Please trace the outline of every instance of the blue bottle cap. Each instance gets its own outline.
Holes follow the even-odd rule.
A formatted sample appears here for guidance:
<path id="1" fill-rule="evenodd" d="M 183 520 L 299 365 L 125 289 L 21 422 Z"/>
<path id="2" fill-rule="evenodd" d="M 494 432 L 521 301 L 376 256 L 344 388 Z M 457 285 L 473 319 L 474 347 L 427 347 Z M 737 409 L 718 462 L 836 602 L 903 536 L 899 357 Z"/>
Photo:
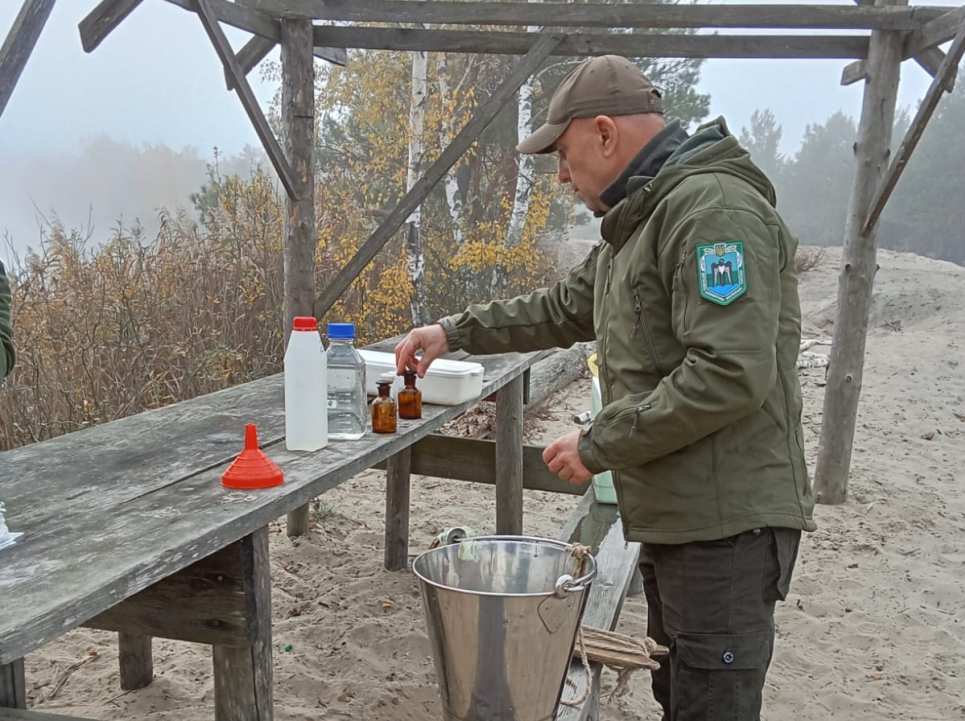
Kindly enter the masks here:
<path id="1" fill-rule="evenodd" d="M 355 337 L 355 328 L 353 323 L 329 323 L 327 327 L 327 335 L 330 340 L 353 340 Z"/>

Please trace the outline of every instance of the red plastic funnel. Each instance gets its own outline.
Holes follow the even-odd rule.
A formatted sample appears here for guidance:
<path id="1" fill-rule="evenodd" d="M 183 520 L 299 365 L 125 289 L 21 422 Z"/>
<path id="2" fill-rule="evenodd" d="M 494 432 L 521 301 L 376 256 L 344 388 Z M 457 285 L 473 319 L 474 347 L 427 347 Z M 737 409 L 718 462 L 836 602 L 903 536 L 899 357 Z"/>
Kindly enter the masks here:
<path id="1" fill-rule="evenodd" d="M 256 425 L 249 423 L 246 427 L 245 445 L 244 449 L 223 474 L 222 479 L 223 486 L 235 489 L 257 489 L 273 487 L 282 484 L 284 479 L 281 469 L 259 449 Z"/>

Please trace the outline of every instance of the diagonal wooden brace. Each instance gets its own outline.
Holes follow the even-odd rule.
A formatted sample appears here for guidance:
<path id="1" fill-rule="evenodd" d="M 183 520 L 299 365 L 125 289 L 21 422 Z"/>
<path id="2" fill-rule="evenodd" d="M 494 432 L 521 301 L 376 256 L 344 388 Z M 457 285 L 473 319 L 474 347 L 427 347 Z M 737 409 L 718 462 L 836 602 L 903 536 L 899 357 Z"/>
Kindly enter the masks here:
<path id="1" fill-rule="evenodd" d="M 0 115 L 2 115 L 25 66 L 49 17 L 56 0 L 25 0 L 5 40 L 0 48 Z"/>
<path id="2" fill-rule="evenodd" d="M 963 19 L 951 47 L 918 110 L 892 162 L 875 195 L 866 221 L 863 227 L 862 234 L 866 236 L 873 230 L 884 208 L 939 102 L 965 51 L 965 19 Z"/>
<path id="3" fill-rule="evenodd" d="M 566 35 L 541 33 L 539 38 L 498 88 L 409 191 L 315 301 L 314 316 L 321 319 L 326 313 L 451 168 L 495 118 L 502 108 L 546 58 L 552 54 Z"/>
<path id="4" fill-rule="evenodd" d="M 946 54 L 936 46 L 953 38 L 956 30 L 961 21 L 965 20 L 965 7 L 944 14 L 925 24 L 920 28 L 908 34 L 904 44 L 903 59 L 913 59 L 933 77 L 937 76 Z M 842 73 L 841 85 L 849 85 L 868 78 L 868 68 L 866 60 L 858 60 L 845 67 Z M 957 67 L 946 84 L 946 91 L 950 92 L 954 89 Z M 855 0 L 860 4 L 866 4 L 859 0 Z"/>
<path id="5" fill-rule="evenodd" d="M 297 200 L 301 194 L 301 187 L 299 182 L 258 103 L 243 71 L 218 21 L 209 4 L 210 0 L 194 0 L 197 6 L 197 13 L 224 66 L 259 137 L 276 171 L 290 198 Z"/>

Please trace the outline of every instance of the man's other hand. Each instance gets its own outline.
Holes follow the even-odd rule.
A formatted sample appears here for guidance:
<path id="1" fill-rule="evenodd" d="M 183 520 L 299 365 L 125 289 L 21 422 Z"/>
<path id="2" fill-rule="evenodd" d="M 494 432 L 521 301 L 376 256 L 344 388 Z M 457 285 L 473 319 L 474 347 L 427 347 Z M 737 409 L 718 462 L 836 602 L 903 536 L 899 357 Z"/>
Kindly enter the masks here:
<path id="1" fill-rule="evenodd" d="M 578 448 L 580 431 L 576 430 L 556 440 L 543 451 L 543 459 L 549 470 L 563 480 L 568 481 L 574 485 L 580 485 L 591 479 L 593 474 L 585 467 L 579 455 Z"/>
<path id="2" fill-rule="evenodd" d="M 435 324 L 413 329 L 394 349 L 397 366 L 397 374 L 401 375 L 408 369 L 415 370 L 420 378 L 423 378 L 431 363 L 436 359 L 449 352 L 449 348 L 445 331 L 441 325 Z M 417 358 L 416 354 L 420 349 L 423 353 L 421 360 Z"/>

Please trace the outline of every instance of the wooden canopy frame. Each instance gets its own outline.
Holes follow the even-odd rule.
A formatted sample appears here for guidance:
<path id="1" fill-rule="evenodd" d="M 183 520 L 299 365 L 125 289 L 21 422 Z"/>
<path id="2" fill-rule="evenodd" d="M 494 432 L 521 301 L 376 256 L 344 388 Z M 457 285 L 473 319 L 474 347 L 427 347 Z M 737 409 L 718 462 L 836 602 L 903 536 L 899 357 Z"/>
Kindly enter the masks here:
<path id="1" fill-rule="evenodd" d="M 907 0 L 855 0 L 857 5 L 685 5 L 554 3 L 550 13 L 541 2 L 391 0 L 163 0 L 197 14 L 223 63 L 228 88 L 235 90 L 286 190 L 285 253 L 285 329 L 294 315 L 325 314 L 545 59 L 551 56 L 591 56 L 612 53 L 635 57 L 715 58 L 827 58 L 853 61 L 843 69 L 842 84 L 866 82 L 855 152 L 856 164 L 838 283 L 838 306 L 824 407 L 824 419 L 814 484 L 819 503 L 842 503 L 846 498 L 876 261 L 875 236 L 877 222 L 942 95 L 952 89 L 965 46 L 965 7 L 908 6 Z M 345 65 L 348 48 L 522 55 L 515 68 L 314 302 L 315 227 L 311 154 L 314 117 L 313 55 Z M 0 116 L 5 107 L 56 0 L 26 0 L 0 51 Z M 280 43 L 283 69 L 282 103 L 285 147 L 274 136 L 247 81 L 247 73 Z M 901 63 L 913 59 L 934 78 L 894 158 L 889 157 Z M 79 25 L 83 48 L 92 52 L 143 0 L 102 0 Z M 857 31 L 849 35 L 739 34 L 673 34 L 658 31 L 671 28 Z M 245 30 L 254 36 L 235 54 L 223 32 L 222 23 Z M 530 32 L 525 29 L 542 26 L 547 17 L 553 17 L 553 31 Z M 300 516 L 290 516 L 288 523 L 307 526 L 307 506 Z M 505 30 L 452 29 L 472 25 L 503 26 Z M 596 32 L 592 29 L 645 30 L 645 34 Z M 953 41 L 946 54 L 938 46 Z"/>

